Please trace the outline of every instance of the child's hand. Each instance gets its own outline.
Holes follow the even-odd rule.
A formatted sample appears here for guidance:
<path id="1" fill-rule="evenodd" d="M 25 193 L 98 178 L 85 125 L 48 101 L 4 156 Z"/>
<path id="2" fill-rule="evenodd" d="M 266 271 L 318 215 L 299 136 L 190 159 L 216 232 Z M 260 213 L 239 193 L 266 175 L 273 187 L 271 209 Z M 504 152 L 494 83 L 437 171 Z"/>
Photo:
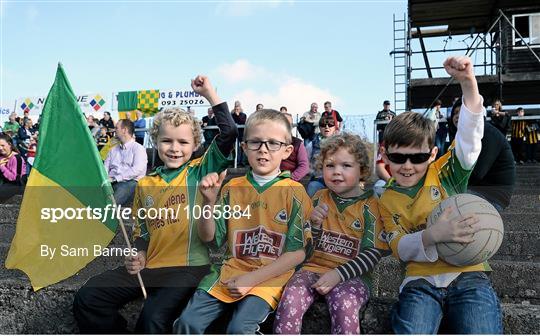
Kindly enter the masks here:
<path id="1" fill-rule="evenodd" d="M 146 251 L 138 251 L 136 256 L 126 256 L 125 261 L 125 266 L 128 272 L 128 273 L 133 275 L 136 274 L 145 268 L 146 260 Z"/>
<path id="2" fill-rule="evenodd" d="M 320 277 L 316 283 L 311 286 L 313 288 L 321 295 L 325 295 L 331 291 L 335 286 L 341 282 L 341 278 L 336 270 L 332 270 L 327 272 Z"/>
<path id="3" fill-rule="evenodd" d="M 314 227 L 319 228 L 322 226 L 323 221 L 327 218 L 328 212 L 328 205 L 322 203 L 316 206 L 312 212 L 310 218 L 311 223 Z"/>
<path id="4" fill-rule="evenodd" d="M 475 80 L 474 71 L 472 62 L 470 58 L 466 56 L 458 56 L 456 57 L 448 57 L 443 64 L 447 73 L 451 76 L 457 81 L 461 83 L 466 81 Z"/>
<path id="5" fill-rule="evenodd" d="M 230 295 L 234 298 L 240 298 L 247 294 L 255 285 L 251 283 L 249 273 L 237 277 L 233 277 L 223 282 L 223 283 L 228 289 Z"/>
<path id="6" fill-rule="evenodd" d="M 0 166 L 6 165 L 9 160 L 8 158 L 4 158 L 0 160 Z"/>
<path id="7" fill-rule="evenodd" d="M 222 102 L 219 98 L 210 81 L 207 76 L 198 75 L 196 78 L 191 80 L 191 86 L 194 91 L 199 94 L 206 98 L 210 103 L 213 107 L 214 106 Z"/>
<path id="8" fill-rule="evenodd" d="M 217 173 L 211 173 L 203 177 L 199 185 L 199 189 L 204 200 L 208 203 L 215 203 L 220 188 L 225 178 L 227 171 L 225 170 L 218 175 Z"/>
<path id="9" fill-rule="evenodd" d="M 473 241 L 474 234 L 479 231 L 480 228 L 477 224 L 479 220 L 476 215 L 468 215 L 456 217 L 451 215 L 455 209 L 448 207 L 441 215 L 434 224 L 426 229 L 423 236 L 425 246 L 427 246 L 442 242 L 469 243 Z"/>

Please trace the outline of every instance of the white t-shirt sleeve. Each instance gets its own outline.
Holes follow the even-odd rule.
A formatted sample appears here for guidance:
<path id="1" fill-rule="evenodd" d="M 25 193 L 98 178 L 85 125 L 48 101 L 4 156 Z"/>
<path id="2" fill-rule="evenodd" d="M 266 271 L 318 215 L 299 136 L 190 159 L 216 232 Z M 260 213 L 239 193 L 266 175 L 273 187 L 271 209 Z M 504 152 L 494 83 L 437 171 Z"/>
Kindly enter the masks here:
<path id="1" fill-rule="evenodd" d="M 422 241 L 422 234 L 424 230 L 414 233 L 408 234 L 402 237 L 398 244 L 398 253 L 401 260 L 405 262 L 413 261 L 420 262 L 435 262 L 438 258 L 438 254 L 435 245 L 425 248 Z"/>
<path id="2" fill-rule="evenodd" d="M 459 116 L 457 133 L 455 139 L 455 149 L 456 155 L 463 169 L 470 170 L 476 162 L 480 154 L 482 145 L 481 140 L 483 136 L 484 128 L 484 119 L 485 109 L 483 106 L 481 111 L 475 112 L 471 112 L 465 104 L 462 104 Z M 482 99 L 482 107 L 483 105 L 483 97 Z"/>

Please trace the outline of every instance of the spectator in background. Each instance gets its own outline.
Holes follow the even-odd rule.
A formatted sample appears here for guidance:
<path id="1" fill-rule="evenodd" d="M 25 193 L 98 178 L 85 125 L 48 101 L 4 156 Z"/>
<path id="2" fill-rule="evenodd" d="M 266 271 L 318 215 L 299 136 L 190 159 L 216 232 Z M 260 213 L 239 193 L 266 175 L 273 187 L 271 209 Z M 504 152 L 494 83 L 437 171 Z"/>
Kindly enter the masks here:
<path id="1" fill-rule="evenodd" d="M 343 120 L 338 111 L 332 109 L 332 104 L 330 101 L 326 101 L 324 104 L 325 113 L 324 111 L 321 117 L 322 118 L 330 117 L 334 120 L 335 128 L 336 126 L 336 131 L 339 131 Z"/>
<path id="2" fill-rule="evenodd" d="M 22 157 L 26 158 L 26 153 L 30 144 L 30 139 L 34 133 L 33 132 L 32 123 L 31 119 L 26 119 L 26 120 L 25 124 L 21 127 L 19 129 L 17 137 L 18 139 L 18 148 L 22 156 Z"/>
<path id="3" fill-rule="evenodd" d="M 23 175 L 26 175 L 26 164 L 24 159 L 18 154 L 16 149 L 12 142 L 11 138 L 6 134 L 0 134 L 0 184 L 22 185 Z"/>
<path id="4" fill-rule="evenodd" d="M 96 139 L 97 147 L 99 151 L 107 144 L 110 139 L 109 135 L 108 137 L 107 128 L 104 126 L 103 125 L 100 129 L 100 133 L 97 134 Z"/>
<path id="5" fill-rule="evenodd" d="M 280 170 L 287 170 L 291 172 L 291 178 L 296 181 L 300 181 L 303 177 L 307 175 L 309 171 L 309 162 L 307 152 L 302 140 L 296 137 L 292 136 L 292 140 L 293 150 L 288 158 L 282 161 L 280 166 Z M 293 125 L 293 120 L 291 114 L 280 110 L 286 117 L 291 125 Z"/>
<path id="6" fill-rule="evenodd" d="M 10 136 L 12 138 L 17 135 L 18 131 L 21 126 L 16 120 L 16 114 L 12 112 L 9 116 L 9 120 L 5 122 L 3 128 L 3 132 Z"/>
<path id="7" fill-rule="evenodd" d="M 20 120 L 21 126 L 23 126 L 28 122 L 26 121 L 30 120 L 29 113 L 29 111 L 24 111 L 24 116 L 22 120 L 21 122 Z"/>
<path id="8" fill-rule="evenodd" d="M 280 108 L 280 112 L 283 113 L 288 113 L 287 108 L 288 107 L 283 106 Z M 291 121 L 292 119 L 292 114 L 291 116 Z M 292 123 L 291 124 L 292 126 Z"/>
<path id="9" fill-rule="evenodd" d="M 375 169 L 376 174 L 379 180 L 375 182 L 373 189 L 378 196 L 380 197 L 384 191 L 384 187 L 391 178 L 391 173 L 388 165 L 384 161 L 382 157 L 381 148 L 385 147 L 383 142 L 379 148 Z"/>
<path id="10" fill-rule="evenodd" d="M 134 128 L 137 129 L 145 129 L 146 127 L 146 121 L 143 117 L 143 115 L 142 111 L 138 110 L 135 111 L 136 116 L 136 120 L 134 122 Z M 135 141 L 140 144 L 144 146 L 144 142 L 146 131 L 140 130 L 139 131 L 135 131 Z"/>
<path id="11" fill-rule="evenodd" d="M 504 111 L 503 112 L 501 101 L 497 99 L 492 103 L 491 118 L 491 123 L 506 137 L 508 131 L 510 126 L 511 117 Z"/>
<path id="12" fill-rule="evenodd" d="M 97 125 L 96 124 L 94 119 L 92 115 L 86 117 L 88 127 L 94 140 L 96 139 L 99 133 L 100 129 L 101 128 Z"/>
<path id="13" fill-rule="evenodd" d="M 38 118 L 38 121 L 32 124 L 32 133 L 34 134 L 38 134 L 39 132 L 40 123 L 41 119 L 41 113 Z"/>
<path id="14" fill-rule="evenodd" d="M 524 164 L 525 158 L 524 151 L 526 138 L 525 133 L 527 125 L 527 120 L 511 120 L 511 145 L 514 158 L 515 162 L 520 165 Z M 517 117 L 523 117 L 525 112 L 523 108 L 519 107 L 516 111 Z"/>
<path id="15" fill-rule="evenodd" d="M 435 119 L 437 123 L 437 129 L 436 133 L 435 144 L 438 149 L 437 157 L 442 156 L 446 151 L 446 139 L 448 134 L 448 130 L 447 121 L 445 115 L 441 112 L 442 101 L 438 99 L 433 103 L 432 112 Z"/>
<path id="16" fill-rule="evenodd" d="M 304 145 L 307 146 L 314 138 L 318 133 L 319 135 L 319 130 L 318 126 L 321 115 L 318 111 L 318 105 L 314 101 L 311 105 L 310 110 L 304 113 L 299 122 L 297 128 L 300 134 L 304 140 Z"/>
<path id="17" fill-rule="evenodd" d="M 34 163 L 35 158 L 37 150 L 37 136 L 35 135 L 30 138 L 30 142 L 27 153 L 27 168 L 26 175 L 29 176 L 30 170 Z"/>
<path id="18" fill-rule="evenodd" d="M 256 106 L 256 111 L 258 111 L 264 109 L 264 107 L 262 103 L 258 103 Z"/>
<path id="19" fill-rule="evenodd" d="M 110 112 L 106 111 L 104 112 L 104 116 L 99 122 L 99 126 L 103 126 L 107 128 L 107 132 L 109 137 L 113 137 L 114 135 L 115 128 L 115 124 L 111 117 Z"/>
<path id="20" fill-rule="evenodd" d="M 307 193 L 311 198 L 317 191 L 326 187 L 323 179 L 322 172 L 316 169 L 316 159 L 320 152 L 321 142 L 325 139 L 338 132 L 336 127 L 334 119 L 331 117 L 322 117 L 319 121 L 319 126 L 320 132 L 306 147 L 310 164 L 310 175 L 311 173 L 310 181 L 307 187 Z"/>
<path id="21" fill-rule="evenodd" d="M 390 101 L 386 100 L 383 103 L 383 110 L 379 111 L 376 116 L 376 120 L 379 121 L 390 121 L 397 115 L 390 108 Z M 387 124 L 377 124 L 378 141 L 379 145 L 382 143 L 383 136 L 384 130 L 385 129 Z"/>
<path id="22" fill-rule="evenodd" d="M 525 143 L 526 155 L 527 163 L 537 163 L 536 156 L 537 146 L 540 135 L 540 128 L 537 120 L 528 120 L 526 125 L 525 134 Z M 525 112 L 523 110 L 523 115 Z"/>
<path id="23" fill-rule="evenodd" d="M 243 141 L 244 127 L 247 117 L 242 108 L 240 101 L 235 101 L 235 105 L 232 113 L 232 117 L 234 121 L 237 126 L 241 126 L 243 127 L 238 127 L 238 134 L 236 150 L 237 156 L 237 163 L 238 165 L 242 164 L 244 156 L 243 150 L 241 148 L 240 143 Z"/>
<path id="24" fill-rule="evenodd" d="M 448 123 L 447 126 L 449 125 L 452 119 L 451 120 L 451 115 L 453 107 L 456 102 L 462 98 L 458 97 L 454 97 L 450 106 L 448 108 L 447 106 L 446 114 L 446 118 Z"/>
<path id="25" fill-rule="evenodd" d="M 207 149 L 211 143 L 212 141 L 219 132 L 218 129 L 204 129 L 205 127 L 210 126 L 217 126 L 212 107 L 209 107 L 207 111 L 207 116 L 202 117 L 202 124 L 204 141 L 204 148 Z"/>
<path id="26" fill-rule="evenodd" d="M 482 149 L 471 174 L 468 185 L 468 192 L 478 195 L 489 201 L 500 212 L 510 204 L 510 199 L 513 193 L 515 182 L 515 166 L 511 148 L 506 139 L 494 126 L 489 123 L 484 123 L 484 131 L 481 142 L 482 144 Z M 453 141 L 457 132 L 457 128 L 462 102 L 460 98 L 454 105 L 449 124 L 450 141 Z"/>
<path id="27" fill-rule="evenodd" d="M 120 143 L 109 151 L 104 163 L 107 172 L 114 191 L 114 196 L 117 204 L 126 205 L 130 204 L 133 200 L 134 192 L 138 180 L 145 176 L 147 164 L 147 153 L 143 146 L 136 142 L 134 138 L 134 127 L 133 122 L 128 119 L 120 119 L 116 125 L 115 130 L 116 136 Z"/>

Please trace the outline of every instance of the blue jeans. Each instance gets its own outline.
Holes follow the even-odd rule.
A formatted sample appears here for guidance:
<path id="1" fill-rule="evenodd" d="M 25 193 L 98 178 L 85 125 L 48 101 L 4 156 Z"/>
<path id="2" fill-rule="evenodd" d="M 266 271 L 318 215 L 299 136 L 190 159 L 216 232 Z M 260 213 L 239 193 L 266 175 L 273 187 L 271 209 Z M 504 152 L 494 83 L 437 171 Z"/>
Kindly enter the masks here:
<path id="1" fill-rule="evenodd" d="M 173 333 L 182 334 L 203 334 L 208 326 L 223 313 L 229 306 L 236 304 L 232 317 L 227 327 L 226 334 L 254 334 L 258 331 L 260 323 L 264 322 L 267 317 L 272 310 L 271 306 L 265 301 L 257 296 L 249 295 L 240 300 L 235 303 L 225 303 L 215 298 L 203 290 L 198 289 L 190 300 L 187 306 L 179 317 L 175 321 L 173 327 Z"/>
<path id="2" fill-rule="evenodd" d="M 326 188 L 323 178 L 318 178 L 316 179 L 312 179 L 308 184 L 307 188 L 307 192 L 310 198 L 313 197 L 313 196 L 318 190 Z"/>
<path id="3" fill-rule="evenodd" d="M 237 165 L 238 167 L 245 166 L 244 161 L 245 154 L 241 146 L 241 141 L 239 140 L 236 147 L 237 155 Z"/>
<path id="4" fill-rule="evenodd" d="M 126 180 L 128 181 L 117 182 L 112 184 L 114 192 L 114 196 L 116 203 L 120 205 L 125 206 L 133 202 L 135 189 L 137 184 L 137 180 Z"/>
<path id="5" fill-rule="evenodd" d="M 462 274 L 457 278 L 446 288 L 436 288 L 424 279 L 415 280 L 406 284 L 399 296 L 399 301 L 393 306 L 391 321 L 394 334 L 436 334 L 444 314 L 452 334 L 502 334 L 502 315 L 499 301 L 488 277 L 484 272 L 467 272 Z"/>

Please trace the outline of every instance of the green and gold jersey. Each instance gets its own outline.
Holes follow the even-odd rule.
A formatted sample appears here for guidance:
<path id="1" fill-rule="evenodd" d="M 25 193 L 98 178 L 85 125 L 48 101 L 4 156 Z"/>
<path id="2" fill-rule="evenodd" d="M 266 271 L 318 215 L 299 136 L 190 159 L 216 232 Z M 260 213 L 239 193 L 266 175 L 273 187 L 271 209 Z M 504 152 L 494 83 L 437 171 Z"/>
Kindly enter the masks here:
<path id="1" fill-rule="evenodd" d="M 395 257 L 399 259 L 398 246 L 400 240 L 404 235 L 420 231 L 426 228 L 427 219 L 435 207 L 444 199 L 456 194 L 466 192 L 468 180 L 472 170 L 464 170 L 456 156 L 453 145 L 448 152 L 430 165 L 425 176 L 416 186 L 409 188 L 403 188 L 396 185 L 392 179 L 386 190 L 382 195 L 379 201 L 379 205 L 387 240 Z M 483 271 L 491 269 L 487 263 L 464 267 L 453 266 L 439 259 L 434 263 L 408 261 L 406 268 L 406 276 L 426 276 L 454 272 Z"/>
<path id="2" fill-rule="evenodd" d="M 308 220 L 312 210 L 311 201 L 304 188 L 301 184 L 292 180 L 288 171 L 282 173 L 274 179 L 263 186 L 254 181 L 251 171 L 245 176 L 233 179 L 223 187 L 221 201 L 222 210 L 225 206 L 237 207 L 242 210 L 243 215 L 226 219 L 222 217 L 216 220 L 216 229 L 214 243 L 218 248 L 227 243 L 227 258 L 223 265 L 213 265 L 211 273 L 202 280 L 199 287 L 221 301 L 229 303 L 238 300 L 229 295 L 227 288 L 223 285 L 223 281 L 257 270 L 270 264 L 283 254 L 306 248 L 311 242 L 311 232 Z M 249 291 L 246 295 L 255 295 L 265 300 L 272 308 L 276 308 L 281 296 L 282 290 L 294 271 L 292 269 L 286 273 L 260 283 Z"/>
<path id="3" fill-rule="evenodd" d="M 320 239 L 314 242 L 314 254 L 304 265 L 302 269 L 317 273 L 325 273 L 357 257 L 362 249 L 372 247 L 389 250 L 389 248 L 382 234 L 383 228 L 379 213 L 378 201 L 372 190 L 367 191 L 353 199 L 344 199 L 327 189 L 322 189 L 313 196 L 313 205 L 326 204 L 329 208 L 327 218 L 323 221 Z"/>
<path id="4" fill-rule="evenodd" d="M 199 239 L 196 222 L 189 214 L 193 214 L 193 206 L 201 203 L 198 188 L 198 183 L 207 173 L 224 171 L 232 160 L 221 153 L 214 141 L 202 157 L 189 161 L 179 168 L 174 170 L 168 170 L 161 166 L 154 172 L 138 181 L 132 210 L 136 220 L 133 235 L 133 240 L 141 238 L 148 242 L 146 268 L 154 268 L 178 266 L 197 266 L 210 264 L 206 245 Z M 140 219 L 143 213 L 147 215 L 148 219 Z"/>

